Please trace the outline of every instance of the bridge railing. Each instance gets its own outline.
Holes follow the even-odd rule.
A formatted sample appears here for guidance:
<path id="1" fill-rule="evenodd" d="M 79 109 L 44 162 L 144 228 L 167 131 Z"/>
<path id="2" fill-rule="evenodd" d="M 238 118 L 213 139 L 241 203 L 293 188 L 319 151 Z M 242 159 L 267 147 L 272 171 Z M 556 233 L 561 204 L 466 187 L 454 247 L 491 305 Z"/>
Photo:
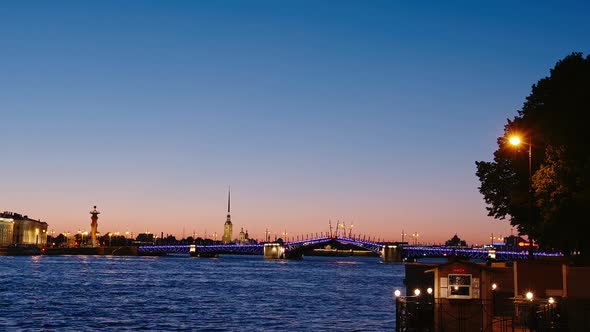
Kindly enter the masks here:
<path id="1" fill-rule="evenodd" d="M 286 242 L 284 245 L 288 251 L 299 249 L 303 247 L 317 245 L 334 241 L 367 249 L 373 252 L 379 253 L 383 245 L 378 243 L 351 238 L 345 237 L 338 237 L 335 236 L 331 237 L 323 237 L 301 240 Z"/>
<path id="2" fill-rule="evenodd" d="M 502 251 L 498 251 L 486 249 L 458 248 L 441 247 L 433 246 L 403 246 L 403 256 L 407 258 L 434 257 L 461 257 L 475 259 L 487 259 L 491 254 L 495 255 L 495 259 L 500 260 L 513 260 L 526 259 L 529 257 L 527 252 Z M 558 253 L 536 252 L 534 254 L 535 257 L 560 257 L 564 254 Z"/>

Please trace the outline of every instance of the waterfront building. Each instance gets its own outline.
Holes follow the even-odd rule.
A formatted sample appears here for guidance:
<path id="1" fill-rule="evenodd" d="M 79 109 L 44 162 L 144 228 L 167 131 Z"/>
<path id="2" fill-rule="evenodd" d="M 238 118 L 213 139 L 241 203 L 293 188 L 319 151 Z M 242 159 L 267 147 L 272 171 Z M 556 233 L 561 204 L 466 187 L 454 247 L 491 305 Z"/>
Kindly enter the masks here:
<path id="1" fill-rule="evenodd" d="M 228 192 L 228 208 L 226 221 L 224 225 L 224 232 L 222 240 L 224 244 L 228 244 L 232 242 L 233 232 L 233 226 L 231 221 L 230 208 L 230 204 L 231 192 Z"/>
<path id="2" fill-rule="evenodd" d="M 247 229 L 244 233 L 244 231 L 243 227 L 242 227 L 238 237 L 238 243 L 241 244 L 248 244 L 250 241 Z"/>
<path id="3" fill-rule="evenodd" d="M 510 236 L 504 238 L 504 241 L 506 250 L 517 251 L 521 251 L 528 250 L 529 243 L 528 240 L 526 240 L 519 236 L 510 235 Z"/>
<path id="4" fill-rule="evenodd" d="M 41 221 L 28 218 L 28 216 L 10 212 L 0 213 L 0 245 L 4 246 L 13 244 L 20 245 L 33 245 L 44 246 L 47 242 L 47 223 Z"/>
<path id="5" fill-rule="evenodd" d="M 11 245 L 13 240 L 13 236 L 14 222 L 12 218 L 8 218 L 0 217 L 0 246 L 6 246 Z"/>
<path id="6" fill-rule="evenodd" d="M 139 233 L 135 241 L 136 244 L 153 245 L 155 241 L 154 236 L 152 233 L 147 232 L 145 233 Z"/>

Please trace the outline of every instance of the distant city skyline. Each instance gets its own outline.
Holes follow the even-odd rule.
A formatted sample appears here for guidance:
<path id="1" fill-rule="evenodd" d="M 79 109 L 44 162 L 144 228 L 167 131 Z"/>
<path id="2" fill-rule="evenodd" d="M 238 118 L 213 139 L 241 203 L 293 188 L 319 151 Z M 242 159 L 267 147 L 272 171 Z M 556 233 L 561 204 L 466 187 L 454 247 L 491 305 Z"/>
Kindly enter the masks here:
<path id="1" fill-rule="evenodd" d="M 589 4 L 582 2 L 498 2 L 484 5 L 470 2 L 397 4 L 385 1 L 304 1 L 194 2 L 172 1 L 115 2 L 18 1 L 0 6 L 0 36 L 4 43 L 0 58 L 0 111 L 2 126 L 2 187 L 0 208 L 45 221 L 54 232 L 90 230 L 90 212 L 95 204 L 100 212 L 98 231 L 170 233 L 178 237 L 185 235 L 224 234 L 228 185 L 232 188 L 231 220 L 235 230 L 248 229 L 251 238 L 264 239 L 265 233 L 298 235 L 328 231 L 328 220 L 354 223 L 354 233 L 401 241 L 401 231 L 420 234 L 420 242 L 444 242 L 456 234 L 469 244 L 490 242 L 489 236 L 511 235 L 509 222 L 488 218 L 475 173 L 475 160 L 490 160 L 507 119 L 515 116 L 535 82 L 548 75 L 554 63 L 573 51 L 588 53 Z"/>

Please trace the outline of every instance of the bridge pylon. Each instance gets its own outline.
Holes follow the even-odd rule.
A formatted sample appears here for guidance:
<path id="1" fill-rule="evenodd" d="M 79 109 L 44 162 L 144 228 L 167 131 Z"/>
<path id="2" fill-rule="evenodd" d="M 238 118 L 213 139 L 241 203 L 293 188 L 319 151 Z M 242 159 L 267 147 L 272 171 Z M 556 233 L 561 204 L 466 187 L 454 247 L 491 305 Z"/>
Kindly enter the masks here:
<path id="1" fill-rule="evenodd" d="M 402 262 L 401 247 L 402 246 L 396 245 L 387 244 L 382 247 L 381 252 L 381 261 L 385 263 Z"/>
<path id="2" fill-rule="evenodd" d="M 281 259 L 285 258 L 285 250 L 283 246 L 279 243 L 265 243 L 264 246 L 264 259 Z"/>

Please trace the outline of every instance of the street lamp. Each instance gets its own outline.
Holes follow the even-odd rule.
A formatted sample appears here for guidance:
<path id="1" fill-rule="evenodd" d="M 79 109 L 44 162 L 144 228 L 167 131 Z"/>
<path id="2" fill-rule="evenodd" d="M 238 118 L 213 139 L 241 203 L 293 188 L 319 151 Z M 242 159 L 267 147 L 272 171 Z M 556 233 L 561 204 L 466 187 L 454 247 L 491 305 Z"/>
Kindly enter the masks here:
<path id="1" fill-rule="evenodd" d="M 419 236 L 420 236 L 418 232 L 416 232 L 412 234 L 413 242 L 414 240 L 414 245 L 418 245 L 418 240 Z"/>
<path id="2" fill-rule="evenodd" d="M 529 174 L 528 179 L 528 216 L 529 222 L 531 229 L 528 234 L 529 238 L 529 258 L 533 259 L 533 241 L 532 230 L 534 214 L 533 209 L 533 196 L 534 194 L 532 186 L 532 138 L 529 137 L 529 143 L 524 143 L 519 136 L 511 136 L 509 139 L 509 143 L 514 146 L 528 145 L 528 170 Z"/>

